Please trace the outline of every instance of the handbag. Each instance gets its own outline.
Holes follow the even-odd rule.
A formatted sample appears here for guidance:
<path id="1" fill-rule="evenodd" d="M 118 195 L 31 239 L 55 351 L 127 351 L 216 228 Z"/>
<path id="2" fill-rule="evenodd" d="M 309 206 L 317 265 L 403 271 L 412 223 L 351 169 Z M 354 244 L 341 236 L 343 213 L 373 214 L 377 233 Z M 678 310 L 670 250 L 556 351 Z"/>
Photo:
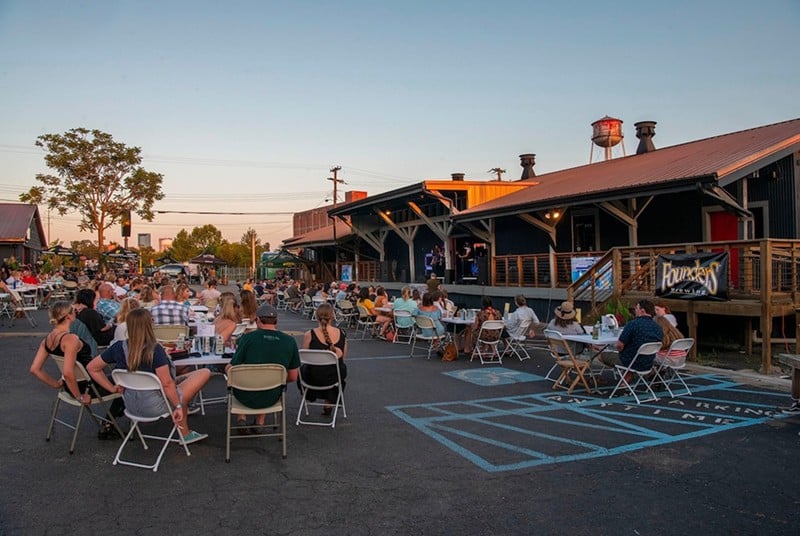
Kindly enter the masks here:
<path id="1" fill-rule="evenodd" d="M 443 361 L 453 361 L 457 359 L 458 355 L 458 351 L 454 342 L 449 342 L 445 347 L 444 352 L 442 358 Z"/>

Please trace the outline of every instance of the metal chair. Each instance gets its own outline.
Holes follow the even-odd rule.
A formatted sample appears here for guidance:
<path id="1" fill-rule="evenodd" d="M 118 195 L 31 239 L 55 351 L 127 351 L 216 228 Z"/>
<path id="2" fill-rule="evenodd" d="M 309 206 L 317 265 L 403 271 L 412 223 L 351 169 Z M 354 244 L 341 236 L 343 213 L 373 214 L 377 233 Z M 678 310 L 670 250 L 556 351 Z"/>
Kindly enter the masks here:
<path id="1" fill-rule="evenodd" d="M 415 316 L 415 326 L 412 339 L 410 356 L 413 356 L 416 346 L 418 340 L 426 341 L 428 343 L 427 350 L 427 359 L 430 359 L 431 354 L 437 343 L 441 349 L 448 339 L 447 333 L 440 335 L 437 333 L 434 321 L 429 317 L 422 315 Z M 429 334 L 424 334 L 427 330 Z"/>
<path id="2" fill-rule="evenodd" d="M 651 382 L 646 378 L 654 371 L 654 360 L 646 370 L 639 370 L 634 368 L 638 360 L 656 355 L 661 348 L 661 342 L 643 343 L 639 348 L 632 361 L 626 366 L 621 364 L 615 365 L 615 371 L 619 376 L 619 380 L 616 385 L 609 398 L 613 397 L 621 386 L 632 394 L 637 404 L 650 401 L 657 401 L 658 398 L 652 388 Z M 639 384 L 643 384 L 652 397 L 645 400 L 640 399 L 635 390 Z M 632 384 L 626 377 L 630 375 L 636 379 Z"/>
<path id="3" fill-rule="evenodd" d="M 343 383 L 339 366 L 339 360 L 334 352 L 327 350 L 319 350 L 299 349 L 301 366 L 299 373 L 299 379 L 301 391 L 301 401 L 297 416 L 296 425 L 305 424 L 319 426 L 329 426 L 334 429 L 339 408 L 341 408 L 343 417 L 347 418 L 343 389 Z M 327 391 L 336 388 L 338 392 L 336 401 L 333 405 L 332 416 L 330 422 L 323 422 L 307 420 L 303 420 L 303 415 L 308 418 L 309 412 L 309 406 L 325 407 L 329 402 L 320 402 L 310 401 L 306 398 L 309 391 Z M 303 364 L 308 371 L 308 367 L 317 367 L 330 366 L 336 369 L 336 381 L 325 385 L 313 384 L 309 382 L 309 378 L 303 376 Z"/>
<path id="4" fill-rule="evenodd" d="M 470 359 L 471 362 L 477 356 L 482 364 L 502 364 L 502 356 L 499 351 L 498 347 L 501 341 L 504 324 L 503 320 L 487 320 L 482 323 L 477 336 Z"/>
<path id="5" fill-rule="evenodd" d="M 531 320 L 527 319 L 521 322 L 517 329 L 517 334 L 513 334 L 509 333 L 507 338 L 504 340 L 505 345 L 502 357 L 504 357 L 508 354 L 513 354 L 521 361 L 531 358 L 525 346 L 525 343 L 527 339 L 527 334 L 531 324 Z"/>
<path id="6" fill-rule="evenodd" d="M 125 437 L 114 458 L 113 465 L 120 464 L 149 469 L 157 471 L 167 446 L 171 443 L 178 443 L 183 446 L 185 452 L 188 457 L 190 452 L 182 436 L 178 431 L 178 425 L 172 422 L 171 412 L 168 411 L 155 417 L 145 416 L 134 413 L 131 409 L 126 407 L 125 414 L 133 424 Z M 163 389 L 162 384 L 155 374 L 142 371 L 128 371 L 116 369 L 111 372 L 115 383 L 128 391 L 151 392 L 162 397 L 166 407 L 171 407 Z M 154 463 L 149 465 L 122 459 L 122 454 L 132 436 L 136 432 L 145 451 L 149 448 L 145 439 L 151 439 L 163 441 L 163 445 L 157 458 Z M 155 422 L 162 419 L 166 419 L 173 425 L 168 436 L 160 436 L 143 434 L 139 424 Z"/>
<path id="7" fill-rule="evenodd" d="M 692 394 L 690 389 L 684 380 L 681 371 L 685 369 L 688 354 L 694 344 L 694 339 L 691 338 L 675 339 L 666 352 L 659 352 L 655 359 L 655 377 L 652 383 L 660 382 L 667 390 L 672 398 L 679 396 Z M 687 392 L 676 395 L 669 386 L 678 381 Z"/>
<path id="8" fill-rule="evenodd" d="M 358 334 L 359 329 L 363 330 L 361 340 L 365 340 L 368 330 L 371 332 L 374 328 L 376 323 L 374 315 L 370 315 L 368 310 L 362 305 L 357 305 L 358 315 L 356 322 L 356 327 L 354 335 Z"/>
<path id="9" fill-rule="evenodd" d="M 287 458 L 285 386 L 287 379 L 287 370 L 280 364 L 242 364 L 229 367 L 227 375 L 227 386 L 228 390 L 227 399 L 226 462 L 230 463 L 230 444 L 232 439 L 246 439 L 260 437 L 280 437 L 282 444 L 282 458 Z M 258 415 L 267 413 L 275 415 L 275 424 L 280 413 L 280 432 L 265 432 L 263 426 L 261 433 L 238 436 L 231 436 L 231 431 L 251 427 L 247 426 L 232 425 L 231 415 Z M 232 390 L 253 391 L 263 391 L 281 388 L 281 393 L 277 402 L 267 408 L 252 408 L 242 404 L 235 396 Z"/>
<path id="10" fill-rule="evenodd" d="M 393 311 L 394 338 L 393 343 L 397 344 L 399 343 L 410 344 L 413 338 L 415 327 L 413 316 L 410 311 L 400 310 Z M 406 326 L 402 326 L 398 324 L 405 324 L 407 323 L 411 325 Z"/>
<path id="11" fill-rule="evenodd" d="M 87 414 L 100 428 L 103 423 L 110 423 L 122 438 L 123 434 L 114 416 L 110 414 L 106 403 L 122 397 L 120 393 L 112 393 L 105 395 L 101 395 L 82 363 L 76 361 L 73 370 L 76 382 L 86 382 L 85 394 L 90 394 L 91 400 L 88 406 L 75 399 L 65 386 L 58 390 L 45 440 L 50 442 L 56 422 L 74 431 L 69 451 L 70 455 L 74 452 L 76 442 L 83 416 Z M 63 420 L 58 415 L 59 409 L 62 402 L 70 406 L 80 407 L 78 416 L 74 424 Z M 50 354 L 50 358 L 55 362 L 63 377 L 64 357 Z M 102 414 L 95 413 L 90 407 L 99 405 L 102 409 Z"/>
<path id="12" fill-rule="evenodd" d="M 173 343 L 181 338 L 181 336 L 188 339 L 189 333 L 189 327 L 185 325 L 170 325 L 165 324 L 161 325 L 155 325 L 154 330 L 156 338 L 161 343 L 166 342 Z"/>
<path id="13" fill-rule="evenodd" d="M 576 358 L 568 341 L 565 340 L 559 331 L 547 329 L 544 333 L 548 341 L 550 354 L 555 363 L 546 377 L 549 378 L 550 372 L 557 367 L 561 369 L 560 375 L 554 382 L 552 389 L 563 388 L 567 389 L 567 393 L 571 394 L 576 386 L 581 382 L 588 393 L 593 393 L 586 379 L 585 374 L 590 371 L 591 362 L 579 360 Z M 571 375 L 575 375 L 568 387 L 565 386 L 565 382 L 569 381 Z"/>

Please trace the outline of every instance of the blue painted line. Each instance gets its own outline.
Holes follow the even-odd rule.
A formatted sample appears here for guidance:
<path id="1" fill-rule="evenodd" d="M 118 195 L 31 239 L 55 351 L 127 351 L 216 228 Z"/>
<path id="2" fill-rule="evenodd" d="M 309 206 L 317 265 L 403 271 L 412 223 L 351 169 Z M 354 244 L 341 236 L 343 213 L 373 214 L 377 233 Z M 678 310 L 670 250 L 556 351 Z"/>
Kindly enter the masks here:
<path id="1" fill-rule="evenodd" d="M 508 451 L 524 454 L 536 458 L 549 458 L 551 457 L 540 452 L 531 450 L 526 448 L 513 445 L 491 438 L 479 435 L 469 432 L 441 425 L 436 425 L 435 428 L 441 430 L 478 442 L 492 446 L 501 448 Z"/>

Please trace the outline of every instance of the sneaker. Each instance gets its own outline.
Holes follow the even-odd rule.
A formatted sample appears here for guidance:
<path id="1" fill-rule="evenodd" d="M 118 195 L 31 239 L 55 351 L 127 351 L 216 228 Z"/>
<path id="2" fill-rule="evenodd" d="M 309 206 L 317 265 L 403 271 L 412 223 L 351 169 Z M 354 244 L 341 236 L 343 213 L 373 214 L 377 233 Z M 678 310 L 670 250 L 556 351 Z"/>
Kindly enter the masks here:
<path id="1" fill-rule="evenodd" d="M 790 406 L 782 408 L 782 414 L 788 414 L 792 415 L 796 414 L 800 414 L 800 401 L 795 399 Z"/>
<path id="2" fill-rule="evenodd" d="M 183 440 L 185 444 L 190 444 L 198 442 L 207 438 L 209 434 L 204 434 L 194 431 L 190 431 L 190 433 L 185 436 L 183 436 Z"/>

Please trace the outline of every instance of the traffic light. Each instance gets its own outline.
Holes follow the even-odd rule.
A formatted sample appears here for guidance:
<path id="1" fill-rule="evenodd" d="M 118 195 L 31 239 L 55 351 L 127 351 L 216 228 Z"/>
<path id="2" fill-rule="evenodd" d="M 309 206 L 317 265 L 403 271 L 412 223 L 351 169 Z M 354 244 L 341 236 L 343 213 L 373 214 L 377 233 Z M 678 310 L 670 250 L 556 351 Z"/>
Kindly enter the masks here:
<path id="1" fill-rule="evenodd" d="M 122 218 L 122 237 L 127 238 L 131 237 L 131 212 L 132 211 L 128 210 L 123 213 Z"/>

